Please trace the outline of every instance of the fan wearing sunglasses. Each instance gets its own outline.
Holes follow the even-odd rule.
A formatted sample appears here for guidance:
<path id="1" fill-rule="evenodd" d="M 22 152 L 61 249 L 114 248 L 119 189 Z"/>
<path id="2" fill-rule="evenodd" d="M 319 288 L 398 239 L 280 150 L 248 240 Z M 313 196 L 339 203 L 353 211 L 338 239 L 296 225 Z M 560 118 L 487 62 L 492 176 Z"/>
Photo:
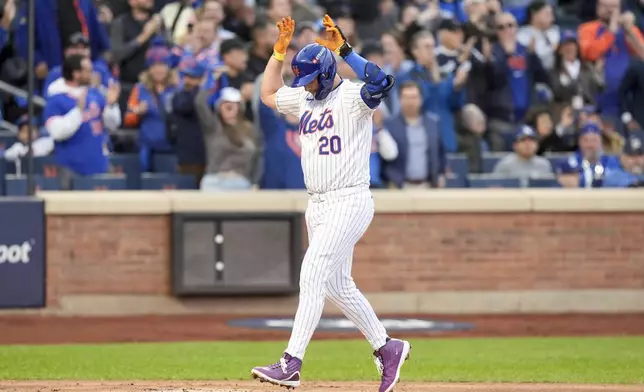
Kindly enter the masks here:
<path id="1" fill-rule="evenodd" d="M 489 98 L 489 119 L 490 141 L 492 149 L 496 151 L 503 151 L 505 147 L 504 135 L 514 132 L 518 124 L 524 119 L 526 112 L 530 108 L 535 91 L 533 87 L 536 83 L 542 83 L 549 86 L 549 77 L 540 60 L 534 52 L 534 40 L 529 47 L 517 43 L 517 25 L 515 17 L 508 13 L 502 13 L 497 15 L 495 22 L 497 33 L 498 42 L 493 45 L 490 62 L 492 75 L 488 78 L 490 82 L 488 94 Z"/>

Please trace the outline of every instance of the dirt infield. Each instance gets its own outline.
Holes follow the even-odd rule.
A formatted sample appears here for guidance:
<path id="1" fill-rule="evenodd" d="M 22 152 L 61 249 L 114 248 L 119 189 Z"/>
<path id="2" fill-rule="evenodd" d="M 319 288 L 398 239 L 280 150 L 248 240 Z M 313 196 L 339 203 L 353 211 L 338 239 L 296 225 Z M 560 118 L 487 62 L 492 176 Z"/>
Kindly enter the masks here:
<path id="1" fill-rule="evenodd" d="M 70 343 L 137 342 L 229 340 L 285 340 L 290 335 L 288 331 L 270 331 L 227 326 L 227 322 L 232 317 L 216 316 L 156 316 L 134 317 L 84 317 L 18 316 L 0 316 L 0 344 L 47 344 Z M 423 318 L 439 321 L 474 323 L 474 329 L 465 331 L 410 333 L 395 332 L 395 336 L 416 337 L 461 337 L 518 336 L 567 336 L 644 335 L 644 314 L 576 315 L 481 315 L 477 316 L 421 315 L 396 316 L 396 318 L 410 317 Z M 338 338 L 357 338 L 359 333 L 348 332 L 336 333 L 320 332 L 315 335 L 315 339 Z"/>
<path id="2" fill-rule="evenodd" d="M 113 382 L 109 383 L 93 382 L 76 382 L 60 381 L 50 382 L 43 381 L 39 382 L 3 382 L 0 386 L 0 391 L 41 392 L 136 392 L 140 391 L 153 392 L 243 392 L 266 391 L 285 392 L 285 389 L 252 382 L 178 382 Z M 643 391 L 644 387 L 640 386 L 541 384 L 476 384 L 454 383 L 449 384 L 441 383 L 400 383 L 395 392 L 508 392 L 512 391 L 533 392 L 617 392 Z M 353 392 L 364 391 L 372 392 L 377 389 L 377 383 L 333 382 L 306 383 L 296 391 L 300 392 L 315 391 Z"/>

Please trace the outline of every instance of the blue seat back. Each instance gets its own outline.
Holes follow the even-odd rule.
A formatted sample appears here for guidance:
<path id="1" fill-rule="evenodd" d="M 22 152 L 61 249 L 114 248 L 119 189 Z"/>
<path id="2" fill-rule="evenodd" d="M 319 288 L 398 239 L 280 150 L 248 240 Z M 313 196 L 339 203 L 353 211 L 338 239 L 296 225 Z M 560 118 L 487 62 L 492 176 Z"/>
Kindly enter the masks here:
<path id="1" fill-rule="evenodd" d="M 127 190 L 126 176 L 122 174 L 104 174 L 106 175 L 82 176 L 78 176 L 73 179 L 73 190 L 81 190 L 85 191 L 94 190 Z"/>
<path id="2" fill-rule="evenodd" d="M 520 180 L 517 178 L 512 178 L 491 176 L 479 175 L 470 175 L 468 178 L 469 188 L 520 188 Z"/>
<path id="3" fill-rule="evenodd" d="M 55 157 L 52 155 L 42 157 L 34 157 L 34 174 L 41 175 L 47 178 L 56 178 L 58 175 L 58 166 L 56 163 Z M 26 160 L 23 160 L 23 173 L 27 172 L 27 165 Z"/>
<path id="4" fill-rule="evenodd" d="M 175 154 L 170 154 L 154 153 L 152 156 L 152 172 L 157 173 L 177 173 L 178 160 Z"/>
<path id="5" fill-rule="evenodd" d="M 549 154 L 544 154 L 544 157 L 548 159 L 552 167 L 554 172 L 558 171 L 556 170 L 573 154 L 563 153 L 553 153 Z"/>
<path id="6" fill-rule="evenodd" d="M 448 173 L 451 173 L 464 179 L 468 175 L 469 171 L 469 162 L 467 156 L 464 154 L 448 154 L 447 159 L 447 169 Z"/>
<path id="7" fill-rule="evenodd" d="M 179 189 L 197 189 L 197 182 L 195 177 L 191 175 L 183 174 L 153 173 L 144 173 L 141 180 L 142 184 L 142 189 L 146 190 Z"/>
<path id="8" fill-rule="evenodd" d="M 110 164 L 115 173 L 125 175 L 127 188 L 132 190 L 141 188 L 141 169 L 138 154 L 117 154 L 110 156 Z"/>
<path id="9" fill-rule="evenodd" d="M 466 177 L 464 176 L 449 174 L 446 179 L 446 188 L 467 188 Z"/>
<path id="10" fill-rule="evenodd" d="M 14 135 L 0 135 L 0 150 L 5 150 L 12 146 L 14 143 L 18 141 L 17 137 Z"/>
<path id="11" fill-rule="evenodd" d="M 492 153 L 488 154 L 485 154 L 482 159 L 483 159 L 483 163 L 482 170 L 483 168 L 483 173 L 491 173 L 493 172 L 496 165 L 503 157 L 507 155 L 507 153 Z"/>
<path id="12" fill-rule="evenodd" d="M 5 194 L 8 196 L 23 196 L 28 195 L 28 184 L 26 176 L 6 175 L 5 180 Z M 40 175 L 35 175 L 34 178 L 35 186 L 36 190 L 49 191 L 55 191 L 60 190 L 60 184 L 58 178 L 47 178 Z"/>
<path id="13" fill-rule="evenodd" d="M 555 177 L 553 176 L 554 177 L 544 178 L 533 178 L 529 180 L 528 185 L 531 188 L 559 188 L 561 187 L 559 183 Z"/>

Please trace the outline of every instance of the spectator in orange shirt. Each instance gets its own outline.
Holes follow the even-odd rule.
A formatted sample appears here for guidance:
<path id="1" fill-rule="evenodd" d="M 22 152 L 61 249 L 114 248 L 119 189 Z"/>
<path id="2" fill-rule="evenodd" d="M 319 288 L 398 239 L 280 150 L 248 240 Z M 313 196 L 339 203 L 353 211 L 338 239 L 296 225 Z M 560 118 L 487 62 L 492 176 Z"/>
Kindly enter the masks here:
<path id="1" fill-rule="evenodd" d="M 632 55 L 644 57 L 644 38 L 638 28 L 634 24 L 635 18 L 631 12 L 621 13 L 620 0 L 598 0 L 596 10 L 597 20 L 585 23 L 580 26 L 578 33 L 581 56 L 583 60 L 603 63 L 603 68 L 606 86 L 604 91 L 598 98 L 598 104 L 601 108 L 602 113 L 606 115 L 615 116 L 619 115 L 619 104 L 618 91 L 620 83 L 627 69 Z"/>

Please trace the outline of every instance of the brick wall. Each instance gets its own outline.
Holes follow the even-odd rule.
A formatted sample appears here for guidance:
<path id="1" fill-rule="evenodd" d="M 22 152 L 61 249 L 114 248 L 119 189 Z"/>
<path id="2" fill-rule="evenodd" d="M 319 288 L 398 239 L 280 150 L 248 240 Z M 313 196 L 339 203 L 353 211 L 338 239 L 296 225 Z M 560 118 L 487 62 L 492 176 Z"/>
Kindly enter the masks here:
<path id="1" fill-rule="evenodd" d="M 59 296 L 67 294 L 166 294 L 170 292 L 170 216 L 47 216 L 47 286 L 48 306 L 56 305 Z"/>
<path id="2" fill-rule="evenodd" d="M 545 289 L 588 288 L 644 288 L 644 214 L 640 213 L 524 213 L 480 214 L 378 214 L 366 235 L 357 247 L 354 260 L 354 277 L 364 292 L 396 291 Z M 145 294 L 162 295 L 170 292 L 170 220 L 168 216 L 54 216 L 47 219 L 48 263 L 48 303 L 56 307 L 59 296 L 67 294 Z"/>

